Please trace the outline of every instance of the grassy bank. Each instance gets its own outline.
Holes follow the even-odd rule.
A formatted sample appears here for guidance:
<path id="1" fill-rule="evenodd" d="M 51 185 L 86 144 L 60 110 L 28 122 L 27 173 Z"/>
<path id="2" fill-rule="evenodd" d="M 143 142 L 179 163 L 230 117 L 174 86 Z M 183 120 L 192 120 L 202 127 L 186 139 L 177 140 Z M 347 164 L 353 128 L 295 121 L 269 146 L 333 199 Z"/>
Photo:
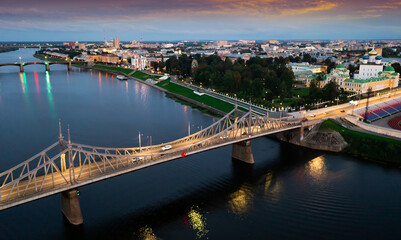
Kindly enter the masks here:
<path id="1" fill-rule="evenodd" d="M 216 98 L 210 96 L 205 94 L 201 96 L 200 96 L 196 94 L 190 89 L 180 85 L 173 83 L 168 80 L 167 80 L 157 83 L 156 85 L 167 90 L 168 91 L 172 93 L 178 94 L 204 104 L 219 110 L 226 112 L 228 112 L 234 109 L 234 105 L 231 104 Z"/>
<path id="2" fill-rule="evenodd" d="M 18 47 L 0 47 L 0 53 L 11 52 L 11 51 L 15 51 L 19 49 Z"/>
<path id="3" fill-rule="evenodd" d="M 161 76 L 156 75 L 152 75 L 139 71 L 134 72 L 131 76 L 133 76 L 131 77 L 137 78 L 141 80 L 146 81 L 148 79 L 157 79 L 161 77 Z"/>
<path id="4" fill-rule="evenodd" d="M 350 130 L 341 126 L 330 120 L 325 120 L 321 125 L 319 129 L 323 131 L 332 130 L 339 132 L 345 140 L 349 145 L 344 150 L 344 152 L 357 156 L 370 159 L 377 160 L 393 164 L 401 165 L 401 141 L 396 140 L 380 136 L 365 133 L 356 131 Z"/>
<path id="5" fill-rule="evenodd" d="M 114 67 L 99 65 L 95 65 L 91 68 L 96 69 L 109 70 L 117 72 L 122 72 L 120 73 L 128 74 L 132 72 L 134 70 L 125 68 Z"/>
<path id="6" fill-rule="evenodd" d="M 57 58 L 49 57 L 44 56 L 46 55 L 40 54 L 35 54 L 34 57 L 42 60 L 53 61 L 57 62 L 60 61 L 65 61 L 67 60 Z"/>

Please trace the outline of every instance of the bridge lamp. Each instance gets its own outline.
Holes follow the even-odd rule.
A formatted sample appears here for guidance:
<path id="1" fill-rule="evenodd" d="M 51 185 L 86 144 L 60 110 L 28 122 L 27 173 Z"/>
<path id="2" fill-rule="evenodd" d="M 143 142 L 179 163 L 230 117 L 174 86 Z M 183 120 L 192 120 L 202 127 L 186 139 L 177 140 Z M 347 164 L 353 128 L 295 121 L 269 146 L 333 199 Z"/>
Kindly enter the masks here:
<path id="1" fill-rule="evenodd" d="M 76 190 L 77 196 L 80 196 L 80 191 L 78 190 Z"/>

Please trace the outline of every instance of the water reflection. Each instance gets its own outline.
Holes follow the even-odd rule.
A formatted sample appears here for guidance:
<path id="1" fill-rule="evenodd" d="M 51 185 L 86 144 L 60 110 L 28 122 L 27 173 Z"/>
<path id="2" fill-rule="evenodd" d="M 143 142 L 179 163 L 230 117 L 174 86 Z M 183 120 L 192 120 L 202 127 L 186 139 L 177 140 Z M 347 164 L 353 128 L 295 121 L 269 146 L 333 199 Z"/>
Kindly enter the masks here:
<path id="1" fill-rule="evenodd" d="M 199 239 L 205 237 L 209 231 L 209 230 L 206 229 L 206 220 L 204 216 L 202 214 L 198 206 L 192 206 L 188 214 L 188 216 L 190 227 L 192 227 L 196 232 L 197 239 Z"/>
<path id="2" fill-rule="evenodd" d="M 238 190 L 230 195 L 230 198 L 228 204 L 229 207 L 231 212 L 237 215 L 242 216 L 250 210 L 254 196 L 251 190 L 248 186 L 242 185 L 239 190 Z"/>
<path id="3" fill-rule="evenodd" d="M 98 79 L 99 83 L 99 88 L 101 91 L 102 85 L 101 72 L 99 72 L 99 81 Z"/>
<path id="4" fill-rule="evenodd" d="M 39 83 L 38 76 L 37 72 L 34 72 L 35 78 L 36 91 L 39 97 L 40 95 L 39 96 L 40 93 L 40 88 Z"/>
<path id="5" fill-rule="evenodd" d="M 26 95 L 27 88 L 26 85 L 26 75 L 24 71 L 23 73 L 21 73 L 19 74 L 21 83 L 22 89 L 23 94 Z"/>
<path id="6" fill-rule="evenodd" d="M 54 120 L 55 116 L 55 111 L 53 97 L 51 90 L 52 90 L 50 79 L 50 76 L 48 71 L 46 71 L 46 88 L 47 90 L 49 103 L 51 114 Z"/>
<path id="7" fill-rule="evenodd" d="M 156 240 L 158 239 L 154 232 L 153 233 L 153 229 L 147 226 L 140 228 L 139 231 L 139 239 L 144 240 Z"/>
<path id="8" fill-rule="evenodd" d="M 283 191 L 281 181 L 278 179 L 273 177 L 273 173 L 271 172 L 269 172 L 263 176 L 262 179 L 264 182 L 264 193 L 265 197 L 267 197 L 272 201 L 279 201 L 280 199 L 281 192 Z"/>
<path id="9" fill-rule="evenodd" d="M 325 159 L 323 155 L 313 159 L 307 163 L 307 168 L 309 175 L 316 179 L 321 179 L 322 177 L 327 175 L 327 169 L 325 163 Z"/>

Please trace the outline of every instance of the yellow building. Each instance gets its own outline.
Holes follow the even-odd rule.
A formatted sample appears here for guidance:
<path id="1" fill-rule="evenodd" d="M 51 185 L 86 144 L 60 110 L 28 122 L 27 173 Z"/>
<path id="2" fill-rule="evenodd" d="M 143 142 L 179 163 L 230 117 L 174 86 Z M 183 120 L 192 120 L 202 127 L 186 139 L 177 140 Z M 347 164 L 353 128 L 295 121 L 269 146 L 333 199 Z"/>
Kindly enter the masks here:
<path id="1" fill-rule="evenodd" d="M 367 93 L 369 88 L 373 91 L 377 91 L 382 90 L 388 88 L 393 88 L 398 87 L 399 79 L 399 73 L 396 73 L 393 67 L 387 66 L 383 72 L 378 72 L 378 77 L 374 77 L 365 79 L 346 79 L 342 87 L 347 91 L 359 93 Z"/>

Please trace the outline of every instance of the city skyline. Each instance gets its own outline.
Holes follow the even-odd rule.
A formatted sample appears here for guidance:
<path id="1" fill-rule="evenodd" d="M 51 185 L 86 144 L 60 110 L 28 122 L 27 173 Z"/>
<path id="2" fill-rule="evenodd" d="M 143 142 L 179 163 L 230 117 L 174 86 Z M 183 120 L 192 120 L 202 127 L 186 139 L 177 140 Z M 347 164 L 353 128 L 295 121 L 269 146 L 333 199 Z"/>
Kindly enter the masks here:
<path id="1" fill-rule="evenodd" d="M 255 0 L 244 2 L 237 0 L 217 0 L 195 1 L 190 2 L 181 0 L 164 1 L 154 0 L 149 1 L 141 0 L 133 1 L 128 3 L 122 0 L 110 2 L 105 0 L 84 2 L 73 0 L 66 2 L 17 0 L 19 1 L 4 0 L 0 4 L 0 41 L 61 41 L 66 40 L 77 41 L 101 41 L 105 31 L 107 40 L 117 35 L 122 41 L 139 40 L 143 36 L 143 41 L 181 40 L 254 39 L 258 40 L 267 39 L 395 39 L 401 38 L 401 29 L 397 24 L 401 18 L 397 13 L 401 6 L 401 1 L 387 0 L 383 1 L 371 0 L 365 1 L 361 0 L 345 1 L 320 0 L 302 1 Z"/>

